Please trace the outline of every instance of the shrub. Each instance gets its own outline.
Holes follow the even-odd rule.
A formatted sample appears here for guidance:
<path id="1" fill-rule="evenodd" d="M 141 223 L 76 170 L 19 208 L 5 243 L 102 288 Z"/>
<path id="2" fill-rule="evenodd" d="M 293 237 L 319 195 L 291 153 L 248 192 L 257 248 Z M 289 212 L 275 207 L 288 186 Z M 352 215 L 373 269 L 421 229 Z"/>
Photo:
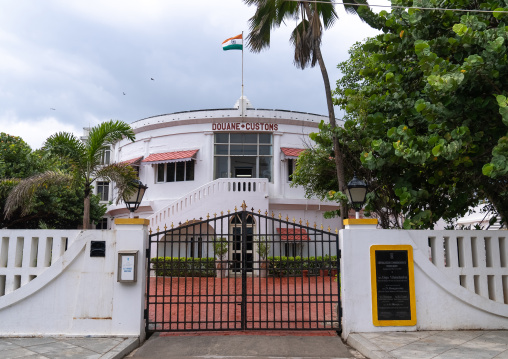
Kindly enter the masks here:
<path id="1" fill-rule="evenodd" d="M 299 256 L 293 257 L 280 256 L 268 257 L 269 268 L 269 274 L 275 276 L 298 275 L 302 275 L 302 270 L 309 270 L 309 274 L 319 274 L 320 269 L 337 269 L 337 256 L 333 256 L 325 255 L 327 256 L 309 257 L 303 258 Z"/>
<path id="2" fill-rule="evenodd" d="M 215 276 L 215 258 L 196 258 L 174 257 L 157 257 L 151 259 L 152 269 L 155 270 L 157 276 L 182 277 L 210 277 Z"/>

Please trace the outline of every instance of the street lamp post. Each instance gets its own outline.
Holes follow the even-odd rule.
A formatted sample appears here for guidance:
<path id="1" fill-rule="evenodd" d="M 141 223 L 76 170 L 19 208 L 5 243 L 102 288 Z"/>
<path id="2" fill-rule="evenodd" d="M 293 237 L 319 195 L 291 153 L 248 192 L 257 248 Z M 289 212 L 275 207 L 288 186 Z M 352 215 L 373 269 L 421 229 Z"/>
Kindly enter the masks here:
<path id="1" fill-rule="evenodd" d="M 134 212 L 138 209 L 143 197 L 145 192 L 148 187 L 138 180 L 132 180 L 129 185 L 135 188 L 135 192 L 134 190 L 131 194 L 124 195 L 123 199 L 125 203 L 127 208 L 130 212 L 129 218 L 134 218 Z"/>
<path id="2" fill-rule="evenodd" d="M 363 181 L 356 178 L 355 174 L 353 178 L 347 185 L 346 194 L 350 203 L 352 208 L 356 210 L 356 218 L 359 219 L 359 212 L 363 206 L 365 202 L 366 195 L 367 191 L 367 184 Z"/>

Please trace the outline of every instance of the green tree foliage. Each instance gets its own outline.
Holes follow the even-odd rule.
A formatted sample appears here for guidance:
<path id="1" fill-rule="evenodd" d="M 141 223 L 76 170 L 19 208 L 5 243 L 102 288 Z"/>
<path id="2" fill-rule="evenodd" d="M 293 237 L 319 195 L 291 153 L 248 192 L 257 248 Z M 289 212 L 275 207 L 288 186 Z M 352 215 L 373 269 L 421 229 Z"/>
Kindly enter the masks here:
<path id="1" fill-rule="evenodd" d="M 507 13 L 459 12 L 455 11 L 404 9 L 397 8 L 389 12 L 383 11 L 378 15 L 366 14 L 370 23 L 380 29 L 383 33 L 351 48 L 349 60 L 338 65 L 344 77 L 337 82 L 336 104 L 346 111 L 346 124 L 344 129 L 337 129 L 338 137 L 351 149 L 377 185 L 375 190 L 390 187 L 394 189 L 387 202 L 399 207 L 405 217 L 404 228 L 430 228 L 439 218 L 450 219 L 465 214 L 468 208 L 487 198 L 494 205 L 504 221 L 508 219 L 508 88 Z M 495 0 L 484 2 L 454 0 L 443 2 L 431 0 L 413 1 L 394 1 L 392 5 L 507 11 L 506 2 Z"/>
<path id="2" fill-rule="evenodd" d="M 313 67 L 318 63 L 324 83 L 329 119 L 329 123 L 332 128 L 337 127 L 329 78 L 321 51 L 321 43 L 323 28 L 326 29 L 332 26 L 338 18 L 334 8 L 334 3 L 330 0 L 325 0 L 317 2 L 285 0 L 243 0 L 249 5 L 256 5 L 255 15 L 250 20 L 250 32 L 247 41 L 252 51 L 259 52 L 264 49 L 269 48 L 271 31 L 285 24 L 294 21 L 296 25 L 291 34 L 290 41 L 294 48 L 294 65 L 304 70 L 307 66 Z M 344 160 L 343 151 L 337 139 L 332 136 L 336 174 L 340 189 L 344 188 L 345 183 Z M 356 14 L 359 8 L 353 4 L 367 4 L 367 0 L 351 0 L 343 6 L 350 13 Z M 345 201 L 340 201 L 341 213 L 345 215 L 347 206 Z M 370 19 L 371 11 L 364 5 L 363 13 Z M 338 225 L 342 228 L 342 222 Z"/>
<path id="3" fill-rule="evenodd" d="M 297 161 L 297 165 L 292 177 L 291 186 L 302 186 L 305 190 L 306 198 L 316 197 L 322 200 L 329 200 L 337 203 L 341 200 L 345 200 L 345 194 L 337 192 L 338 186 L 337 178 L 334 174 L 333 150 L 330 127 L 323 122 L 319 126 L 320 131 L 316 133 L 311 133 L 310 137 L 314 142 L 313 146 L 300 154 Z M 372 176 L 372 172 L 362 167 L 359 154 L 362 150 L 360 138 L 350 138 L 347 142 L 343 136 L 341 141 L 344 148 L 345 158 L 346 178 L 350 179 L 356 174 L 358 178 L 366 180 L 369 184 L 370 191 L 367 195 L 367 200 L 365 208 L 367 215 L 372 215 L 377 218 L 382 228 L 402 228 L 401 204 L 393 200 L 395 196 L 393 186 L 384 185 Z M 339 215 L 339 211 L 330 211 L 323 214 L 328 219 Z M 347 132 L 351 136 L 358 133 Z M 345 124 L 349 126 L 351 122 Z"/>
<path id="4" fill-rule="evenodd" d="M 83 142 L 71 133 L 61 132 L 49 137 L 42 148 L 49 155 L 57 158 L 67 167 L 65 173 L 59 173 L 52 171 L 47 171 L 43 174 L 38 174 L 25 179 L 18 184 L 9 194 L 5 211 L 6 217 L 10 218 L 17 209 L 30 202 L 31 194 L 35 188 L 42 188 L 54 184 L 59 184 L 72 178 L 73 189 L 82 186 L 84 194 L 82 223 L 85 230 L 91 228 L 91 214 L 92 184 L 98 179 L 114 182 L 120 198 L 124 192 L 133 190 L 129 183 L 136 178 L 136 173 L 130 166 L 123 164 L 103 164 L 104 152 L 118 141 L 125 137 L 132 141 L 136 138 L 134 133 L 129 125 L 124 122 L 110 120 L 90 129 L 87 139 Z"/>
<path id="5" fill-rule="evenodd" d="M 0 132 L 0 228 L 12 228 L 34 229 L 41 227 L 63 229 L 77 228 L 81 223 L 82 219 L 84 194 L 83 187 L 73 188 L 66 184 L 58 187 L 48 186 L 41 186 L 33 191 L 29 204 L 15 210 L 8 220 L 3 214 L 8 195 L 16 186 L 22 180 L 50 170 L 65 169 L 65 164 L 47 157 L 42 151 L 33 151 L 21 138 Z M 95 195 L 92 199 L 91 216 L 94 221 L 98 221 L 103 215 L 105 211 L 105 206 L 99 204 L 99 198 Z"/>

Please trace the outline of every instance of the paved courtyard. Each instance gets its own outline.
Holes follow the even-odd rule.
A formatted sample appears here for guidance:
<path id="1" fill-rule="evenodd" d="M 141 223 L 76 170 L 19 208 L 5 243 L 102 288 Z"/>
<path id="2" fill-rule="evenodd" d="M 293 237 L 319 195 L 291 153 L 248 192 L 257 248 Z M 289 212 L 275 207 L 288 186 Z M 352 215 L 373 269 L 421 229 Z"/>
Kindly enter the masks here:
<path id="1" fill-rule="evenodd" d="M 149 320 L 156 329 L 173 330 L 204 330 L 241 329 L 242 280 L 238 277 L 223 278 L 205 277 L 181 277 L 169 278 L 159 277 L 150 279 Z M 334 303 L 338 303 L 338 284 L 334 281 L 334 277 L 326 276 L 304 277 L 266 277 L 248 277 L 246 283 L 246 311 L 247 329 L 306 329 L 331 328 L 336 326 L 332 321 L 337 321 L 336 308 Z"/>

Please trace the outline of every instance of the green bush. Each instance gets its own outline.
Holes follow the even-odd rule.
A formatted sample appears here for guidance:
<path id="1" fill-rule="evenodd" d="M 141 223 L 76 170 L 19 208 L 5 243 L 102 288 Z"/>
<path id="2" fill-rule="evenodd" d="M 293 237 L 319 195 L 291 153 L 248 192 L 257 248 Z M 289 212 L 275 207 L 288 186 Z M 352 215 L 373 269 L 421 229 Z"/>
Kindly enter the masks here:
<path id="1" fill-rule="evenodd" d="M 299 256 L 293 257 L 279 256 L 267 257 L 269 265 L 268 270 L 270 275 L 277 276 L 287 276 L 302 275 L 302 270 L 308 270 L 310 274 L 318 274 L 321 269 L 331 270 L 333 269 L 337 269 L 337 256 L 327 256 L 309 257 L 303 258 Z"/>
<path id="2" fill-rule="evenodd" d="M 216 275 L 215 266 L 215 258 L 196 258 L 174 257 L 158 257 L 151 259 L 152 269 L 155 270 L 157 276 L 184 277 L 212 277 Z"/>

